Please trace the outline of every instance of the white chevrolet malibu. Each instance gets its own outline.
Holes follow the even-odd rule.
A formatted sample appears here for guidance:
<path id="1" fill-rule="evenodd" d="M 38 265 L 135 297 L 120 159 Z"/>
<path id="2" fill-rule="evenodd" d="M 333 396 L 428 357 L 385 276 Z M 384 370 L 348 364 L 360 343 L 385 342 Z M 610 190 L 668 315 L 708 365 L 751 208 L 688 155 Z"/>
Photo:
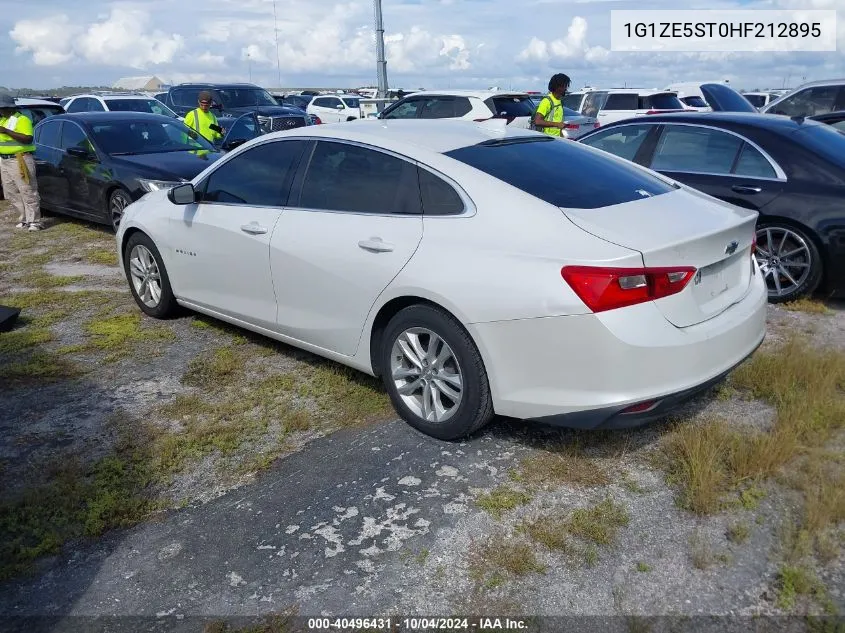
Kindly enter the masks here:
<path id="1" fill-rule="evenodd" d="M 127 209 L 116 237 L 120 261 L 139 309 L 156 318 L 170 317 L 179 305 L 270 337 L 381 378 L 400 416 L 425 434 L 448 440 L 465 437 L 497 415 L 581 428 L 626 428 L 660 418 L 678 403 L 718 381 L 756 349 L 765 336 L 767 291 L 753 254 L 756 212 L 729 205 L 599 150 L 529 131 L 461 121 L 369 121 L 353 126 L 341 124 L 308 127 L 261 136 L 231 152 L 188 183 L 148 194 Z"/>

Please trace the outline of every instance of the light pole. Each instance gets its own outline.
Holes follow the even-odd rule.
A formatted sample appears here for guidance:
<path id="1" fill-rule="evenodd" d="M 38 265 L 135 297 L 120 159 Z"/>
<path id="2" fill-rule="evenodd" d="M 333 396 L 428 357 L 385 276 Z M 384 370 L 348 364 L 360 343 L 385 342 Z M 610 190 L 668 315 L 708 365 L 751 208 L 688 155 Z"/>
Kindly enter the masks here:
<path id="1" fill-rule="evenodd" d="M 278 30 L 277 21 L 276 4 L 276 0 L 273 0 L 274 26 L 274 35 L 276 52 L 277 62 L 277 87 L 281 89 L 281 81 L 280 58 L 279 51 Z"/>
<path id="2" fill-rule="evenodd" d="M 384 28 L 383 24 L 381 0 L 374 0 L 377 60 L 378 92 L 376 96 L 382 99 L 387 98 L 388 87 L 385 49 L 384 42 Z"/>

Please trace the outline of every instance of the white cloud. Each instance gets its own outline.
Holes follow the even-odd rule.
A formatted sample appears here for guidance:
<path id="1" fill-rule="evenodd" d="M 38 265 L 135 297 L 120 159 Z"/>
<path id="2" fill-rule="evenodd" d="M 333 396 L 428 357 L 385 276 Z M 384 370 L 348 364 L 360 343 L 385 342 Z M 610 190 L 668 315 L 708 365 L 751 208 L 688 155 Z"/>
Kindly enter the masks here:
<path id="1" fill-rule="evenodd" d="M 517 61 L 522 62 L 564 63 L 579 60 L 585 60 L 589 62 L 602 62 L 608 58 L 610 51 L 600 46 L 589 47 L 587 40 L 588 23 L 586 19 L 580 16 L 574 16 L 568 28 L 566 37 L 547 42 L 533 37 L 527 46 L 516 57 Z"/>
<path id="2" fill-rule="evenodd" d="M 22 20 L 16 23 L 14 27 L 9 33 L 12 39 L 17 45 L 16 53 L 31 53 L 35 64 L 43 66 L 54 66 L 68 62 L 74 57 L 72 44 L 74 40 L 83 29 L 80 25 L 72 23 L 69 17 L 65 15 L 59 15 L 38 20 Z"/>

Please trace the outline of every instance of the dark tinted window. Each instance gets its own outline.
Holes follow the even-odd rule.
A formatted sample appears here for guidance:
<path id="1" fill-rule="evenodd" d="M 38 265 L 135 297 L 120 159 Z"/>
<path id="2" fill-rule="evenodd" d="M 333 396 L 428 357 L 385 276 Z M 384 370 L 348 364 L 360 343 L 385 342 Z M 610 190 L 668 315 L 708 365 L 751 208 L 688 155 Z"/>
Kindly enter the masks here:
<path id="1" fill-rule="evenodd" d="M 637 190 L 643 190 L 655 196 L 674 190 L 672 186 L 634 166 L 590 150 L 572 142 L 564 142 L 550 137 L 537 139 L 532 135 L 531 140 L 519 139 L 493 140 L 447 152 L 446 155 L 474 167 L 527 193 L 556 206 L 585 209 L 602 207 L 642 199 L 642 194 Z"/>
<path id="2" fill-rule="evenodd" d="M 525 96 L 521 96 L 507 97 L 502 96 L 498 97 L 492 97 L 484 102 L 497 116 L 516 117 L 529 117 L 533 114 L 535 107 L 529 97 Z"/>
<path id="3" fill-rule="evenodd" d="M 637 110 L 638 98 L 636 94 L 616 93 L 610 93 L 602 110 Z"/>
<path id="4" fill-rule="evenodd" d="M 709 107 L 705 100 L 701 97 L 697 95 L 685 97 L 680 100 L 685 104 L 692 107 L 700 108 Z"/>
<path id="5" fill-rule="evenodd" d="M 66 112 L 71 113 L 82 112 L 87 111 L 88 106 L 87 105 L 89 99 L 85 98 L 78 98 L 73 100 L 66 108 Z"/>
<path id="6" fill-rule="evenodd" d="M 344 97 L 343 101 L 348 108 L 360 108 L 360 99 L 356 98 Z"/>
<path id="7" fill-rule="evenodd" d="M 266 90 L 259 88 L 225 88 L 216 91 L 225 107 L 242 107 L 265 106 L 273 106 L 277 105 L 275 100 Z"/>
<path id="8" fill-rule="evenodd" d="M 766 103 L 766 95 L 751 95 L 747 94 L 743 95 L 751 104 L 757 108 L 763 107 Z"/>
<path id="9" fill-rule="evenodd" d="M 573 93 L 564 95 L 563 102 L 564 107 L 579 111 L 583 97 L 583 93 Z"/>
<path id="10" fill-rule="evenodd" d="M 454 188 L 442 179 L 425 169 L 419 168 L 419 181 L 424 215 L 450 215 L 459 214 L 464 211 L 464 203 Z"/>
<path id="11" fill-rule="evenodd" d="M 351 144 L 320 141 L 316 146 L 303 182 L 298 206 L 305 208 L 367 213 L 420 213 L 420 198 L 417 186 L 416 167 L 405 161 L 386 154 Z"/>
<path id="12" fill-rule="evenodd" d="M 57 114 L 61 114 L 63 110 L 57 106 L 56 108 L 41 106 L 29 106 L 21 109 L 22 113 L 28 116 L 32 121 L 34 125 L 46 118 Z"/>
<path id="13" fill-rule="evenodd" d="M 583 143 L 632 161 L 643 143 L 648 133 L 655 126 L 647 125 L 624 125 L 606 129 L 581 140 Z"/>
<path id="14" fill-rule="evenodd" d="M 583 106 L 580 111 L 586 116 L 592 117 L 596 117 L 598 113 L 602 108 L 608 96 L 608 92 L 590 92 L 585 98 Z"/>
<path id="15" fill-rule="evenodd" d="M 432 97 L 425 101 L 420 111 L 419 118 L 428 119 L 453 118 L 460 117 L 469 112 L 472 108 L 468 99 L 459 97 Z"/>
<path id="16" fill-rule="evenodd" d="M 729 174 L 743 142 L 739 137 L 712 128 L 689 126 L 670 126 L 666 127 L 657 145 L 650 169 L 665 171 L 694 172 L 717 174 Z"/>
<path id="17" fill-rule="evenodd" d="M 143 120 L 137 121 L 123 119 L 91 124 L 92 138 L 104 152 L 113 155 L 148 154 L 202 150 L 209 151 L 214 148 L 209 142 L 197 133 L 175 119 L 167 119 L 163 122 Z"/>
<path id="18" fill-rule="evenodd" d="M 125 111 L 151 113 L 172 116 L 175 114 L 156 99 L 109 99 L 107 103 L 110 111 Z"/>
<path id="19" fill-rule="evenodd" d="M 175 90 L 170 93 L 174 105 L 184 107 L 197 107 L 199 94 L 202 90 L 198 89 L 183 89 Z"/>
<path id="20" fill-rule="evenodd" d="M 91 98 L 87 100 L 87 111 L 92 112 L 96 112 L 105 111 L 105 108 L 100 101 L 96 99 Z"/>
<path id="21" fill-rule="evenodd" d="M 227 132 L 226 139 L 230 141 L 243 139 L 250 140 L 260 135 L 260 130 L 256 124 L 256 120 L 253 115 L 249 114 L 241 117 L 233 123 Z"/>
<path id="22" fill-rule="evenodd" d="M 417 118 L 418 108 L 424 101 L 420 99 L 413 99 L 397 105 L 383 116 L 384 119 L 410 119 Z"/>
<path id="23" fill-rule="evenodd" d="M 683 105 L 675 94 L 660 93 L 639 98 L 639 109 L 649 109 L 666 110 L 683 109 Z"/>
<path id="24" fill-rule="evenodd" d="M 740 176 L 766 178 L 776 178 L 777 175 L 774 169 L 767 159 L 756 149 L 749 144 L 744 143 L 738 161 L 733 173 Z"/>
<path id="25" fill-rule="evenodd" d="M 86 135 L 78 125 L 70 122 L 65 122 L 62 129 L 62 135 L 60 145 L 60 149 L 79 148 L 94 151 Z"/>
<path id="26" fill-rule="evenodd" d="M 293 169 L 306 144 L 304 141 L 277 141 L 263 144 L 240 153 L 214 171 L 208 178 L 202 198 L 203 202 L 213 202 L 262 206 L 282 206 L 286 201 Z"/>
<path id="27" fill-rule="evenodd" d="M 701 89 L 708 104 L 712 107 L 714 111 L 739 112 L 757 112 L 756 108 L 746 98 L 736 91 L 728 86 L 720 84 L 702 84 Z"/>
<path id="28" fill-rule="evenodd" d="M 48 121 L 36 129 L 36 142 L 41 145 L 54 148 L 58 148 L 60 144 L 61 121 Z"/>

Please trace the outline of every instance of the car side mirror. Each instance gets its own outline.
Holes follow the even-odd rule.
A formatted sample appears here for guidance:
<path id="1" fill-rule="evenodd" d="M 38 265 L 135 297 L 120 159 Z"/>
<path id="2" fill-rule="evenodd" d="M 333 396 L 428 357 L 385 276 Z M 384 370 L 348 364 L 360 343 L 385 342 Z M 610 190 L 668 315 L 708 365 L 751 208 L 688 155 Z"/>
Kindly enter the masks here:
<path id="1" fill-rule="evenodd" d="M 85 160 L 92 160 L 96 159 L 96 155 L 90 151 L 86 149 L 77 147 L 71 147 L 66 150 L 67 154 L 71 156 Z"/>
<path id="2" fill-rule="evenodd" d="M 227 152 L 232 150 L 236 148 L 245 143 L 248 139 L 233 139 L 225 141 L 222 145 L 222 149 Z"/>
<path id="3" fill-rule="evenodd" d="M 196 203 L 196 193 L 192 183 L 183 183 L 172 188 L 168 191 L 167 196 L 171 202 L 177 205 L 186 205 Z"/>
<path id="4" fill-rule="evenodd" d="M 345 109 L 343 108 L 345 107 L 341 104 L 340 104 L 336 106 L 336 109 L 341 110 Z"/>

